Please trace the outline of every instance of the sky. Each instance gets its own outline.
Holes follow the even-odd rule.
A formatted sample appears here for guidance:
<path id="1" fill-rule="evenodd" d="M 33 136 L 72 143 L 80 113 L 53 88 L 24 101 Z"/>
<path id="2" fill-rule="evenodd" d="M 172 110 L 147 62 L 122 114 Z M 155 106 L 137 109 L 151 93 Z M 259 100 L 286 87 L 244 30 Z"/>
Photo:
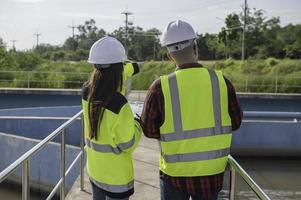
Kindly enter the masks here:
<path id="1" fill-rule="evenodd" d="M 96 20 L 97 27 L 102 28 L 108 32 L 110 32 L 124 25 L 125 16 L 120 13 L 126 10 L 134 14 L 128 17 L 133 22 L 134 26 L 139 26 L 145 29 L 149 29 L 155 27 L 162 31 L 169 22 L 177 19 L 181 19 L 191 23 L 198 33 L 217 33 L 224 24 L 223 20 L 228 13 L 241 11 L 244 0 L 152 0 L 150 1 L 140 0 L 41 0 L 0 0 L 0 36 L 4 41 L 9 49 L 13 44 L 12 40 L 16 40 L 15 45 L 17 49 L 31 49 L 36 43 L 35 33 L 41 33 L 40 43 L 49 43 L 55 45 L 62 45 L 66 38 L 72 35 L 72 31 L 68 26 L 72 25 L 72 21 L 76 25 L 82 24 L 87 20 L 92 18 Z M 282 25 L 301 23 L 301 0 L 248 0 L 248 4 L 250 8 L 264 9 L 267 17 L 279 16 L 281 20 Z"/>

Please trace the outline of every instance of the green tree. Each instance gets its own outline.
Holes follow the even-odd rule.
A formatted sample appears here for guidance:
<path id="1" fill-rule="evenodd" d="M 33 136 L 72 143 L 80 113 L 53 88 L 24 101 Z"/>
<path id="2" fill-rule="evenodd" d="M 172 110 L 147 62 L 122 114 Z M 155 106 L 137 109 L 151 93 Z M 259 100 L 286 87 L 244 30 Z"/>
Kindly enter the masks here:
<path id="1" fill-rule="evenodd" d="M 160 31 L 157 29 L 153 28 L 145 31 L 140 27 L 130 27 L 128 30 L 128 36 L 126 45 L 128 49 L 128 55 L 129 59 L 136 60 L 152 60 L 150 59 L 156 60 L 161 58 L 161 53 L 160 49 L 161 49 L 159 42 L 158 36 L 160 35 Z M 125 45 L 125 32 L 124 28 L 120 27 L 120 28 L 112 32 L 110 35 L 114 37 L 120 41 Z"/>
<path id="2" fill-rule="evenodd" d="M 42 58 L 36 53 L 32 51 L 27 51 L 23 52 L 17 52 L 15 58 L 18 65 L 18 68 L 23 71 L 23 70 L 26 71 L 34 70 L 38 65 L 42 63 Z"/>
<path id="3" fill-rule="evenodd" d="M 301 58 L 301 24 L 295 25 L 290 24 L 283 28 L 282 32 L 280 34 L 281 42 L 282 40 L 285 46 L 284 49 L 286 58 L 287 57 L 295 59 L 300 58 Z"/>
<path id="4" fill-rule="evenodd" d="M 78 48 L 80 49 L 89 50 L 93 43 L 96 41 L 100 38 L 105 36 L 106 34 L 105 30 L 101 29 L 99 29 L 96 27 L 96 23 L 94 19 L 90 19 L 90 20 L 85 22 L 84 25 L 82 25 L 78 26 L 79 35 L 76 36 L 76 40 L 78 43 Z"/>
<path id="5" fill-rule="evenodd" d="M 0 70 L 15 70 L 17 69 L 17 65 L 16 61 L 14 57 L 15 53 L 15 51 L 8 52 L 6 49 L 6 47 L 1 37 L 0 39 Z"/>
<path id="6" fill-rule="evenodd" d="M 66 39 L 64 43 L 63 48 L 67 51 L 76 51 L 78 48 L 79 47 L 79 43 L 77 39 L 72 37 L 70 37 Z"/>
<path id="7" fill-rule="evenodd" d="M 52 55 L 52 60 L 57 61 L 58 61 L 61 60 L 59 61 L 65 60 L 66 56 L 66 51 L 62 50 L 61 50 L 54 52 Z"/>
<path id="8" fill-rule="evenodd" d="M 34 47 L 33 52 L 38 53 L 41 58 L 49 60 L 52 59 L 52 54 L 57 51 L 61 49 L 59 46 L 55 46 L 50 44 L 41 44 L 40 43 L 39 48 L 35 48 Z"/>

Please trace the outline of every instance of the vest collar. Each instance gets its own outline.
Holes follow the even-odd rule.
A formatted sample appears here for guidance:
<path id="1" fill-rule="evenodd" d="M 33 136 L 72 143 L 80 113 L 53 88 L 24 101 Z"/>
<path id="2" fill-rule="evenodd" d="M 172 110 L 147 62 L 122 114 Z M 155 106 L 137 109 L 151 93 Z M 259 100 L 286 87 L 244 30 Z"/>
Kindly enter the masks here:
<path id="1" fill-rule="evenodd" d="M 185 63 L 187 64 L 183 64 L 176 67 L 176 72 L 178 70 L 190 68 L 194 68 L 203 67 L 200 63 Z"/>

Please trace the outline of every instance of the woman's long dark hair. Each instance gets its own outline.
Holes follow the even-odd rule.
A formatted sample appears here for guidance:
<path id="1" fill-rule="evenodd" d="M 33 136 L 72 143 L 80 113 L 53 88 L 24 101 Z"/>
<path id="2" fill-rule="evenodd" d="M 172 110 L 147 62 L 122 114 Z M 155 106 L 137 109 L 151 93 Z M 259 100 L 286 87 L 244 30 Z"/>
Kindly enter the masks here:
<path id="1" fill-rule="evenodd" d="M 92 74 L 88 83 L 88 108 L 89 114 L 90 130 L 90 139 L 95 138 L 97 141 L 97 135 L 98 127 L 101 122 L 104 113 L 104 109 L 112 97 L 113 94 L 118 91 L 121 91 L 123 79 L 123 63 L 112 64 L 107 68 L 98 68 L 95 65 L 95 69 Z"/>

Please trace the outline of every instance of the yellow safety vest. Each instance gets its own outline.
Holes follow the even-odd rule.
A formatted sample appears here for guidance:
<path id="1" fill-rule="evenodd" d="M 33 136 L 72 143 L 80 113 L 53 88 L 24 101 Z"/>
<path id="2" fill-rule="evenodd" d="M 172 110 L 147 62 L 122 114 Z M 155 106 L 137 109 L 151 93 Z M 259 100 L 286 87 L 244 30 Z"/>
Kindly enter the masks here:
<path id="1" fill-rule="evenodd" d="M 87 99 L 83 93 L 82 103 L 84 120 L 84 130 L 86 146 L 87 160 L 87 171 L 91 181 L 100 188 L 109 192 L 116 193 L 121 193 L 133 189 L 134 183 L 134 175 L 133 168 L 132 153 L 136 147 L 140 139 L 142 131 L 139 123 L 135 121 L 131 108 L 124 96 L 119 93 L 116 93 L 106 107 L 100 124 L 98 128 L 98 135 L 97 140 L 89 138 L 90 126 Z"/>
<path id="2" fill-rule="evenodd" d="M 138 67 L 138 72 L 136 72 L 137 74 L 139 71 L 138 65 L 135 63 L 128 62 L 124 64 L 123 79 L 123 83 L 121 93 L 125 96 L 127 96 L 130 91 L 127 90 L 128 87 L 129 89 L 131 85 L 131 78 L 135 73 L 136 70 L 137 70 Z M 133 65 L 137 65 L 137 66 L 133 67 L 135 66 Z M 136 67 L 136 69 L 134 68 Z"/>
<path id="3" fill-rule="evenodd" d="M 190 68 L 177 71 L 167 76 L 161 76 L 161 85 L 164 97 L 165 115 L 165 119 L 163 124 L 160 128 L 160 132 L 161 136 L 160 141 L 161 152 L 160 163 L 160 170 L 166 174 L 172 176 L 186 177 L 215 175 L 224 171 L 226 166 L 232 137 L 231 120 L 228 111 L 228 106 L 227 87 L 221 71 L 217 71 L 209 70 L 205 68 Z"/>

